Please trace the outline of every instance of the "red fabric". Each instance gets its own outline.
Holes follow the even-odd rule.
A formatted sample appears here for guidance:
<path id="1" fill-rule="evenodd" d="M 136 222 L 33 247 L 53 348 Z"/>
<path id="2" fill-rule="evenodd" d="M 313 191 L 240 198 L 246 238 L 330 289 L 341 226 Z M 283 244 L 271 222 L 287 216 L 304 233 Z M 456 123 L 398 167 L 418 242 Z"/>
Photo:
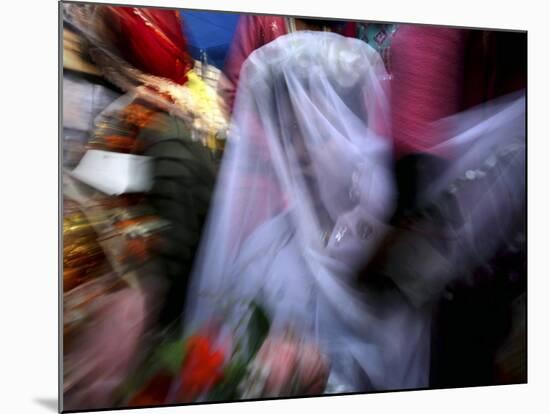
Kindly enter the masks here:
<path id="1" fill-rule="evenodd" d="M 121 53 L 126 60 L 139 69 L 150 74 L 167 78 L 181 85 L 187 81 L 186 74 L 193 66 L 193 60 L 186 49 L 186 42 L 182 32 L 181 23 L 178 13 L 174 10 L 108 6 L 106 10 L 107 16 L 117 36 L 115 42 Z"/>
<path id="2" fill-rule="evenodd" d="M 357 37 L 357 23 L 355 22 L 346 22 L 343 28 L 341 33 L 343 36 L 355 38 Z"/>
<path id="3" fill-rule="evenodd" d="M 397 158 L 413 153 L 430 152 L 430 148 L 443 140 L 443 131 L 435 131 L 430 125 L 435 121 L 458 112 L 462 99 L 464 63 L 465 31 L 458 29 L 402 25 L 394 36 L 391 53 L 392 81 L 391 93 L 392 111 L 391 120 L 395 154 Z"/>

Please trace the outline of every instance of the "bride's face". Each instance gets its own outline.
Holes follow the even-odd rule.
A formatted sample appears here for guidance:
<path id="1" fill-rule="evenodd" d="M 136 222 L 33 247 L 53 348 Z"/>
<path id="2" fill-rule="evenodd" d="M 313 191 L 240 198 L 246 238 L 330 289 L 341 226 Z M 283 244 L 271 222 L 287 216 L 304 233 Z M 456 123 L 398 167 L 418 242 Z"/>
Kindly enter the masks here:
<path id="1" fill-rule="evenodd" d="M 284 110 L 280 119 L 281 125 L 281 142 L 284 154 L 289 167 L 291 176 L 296 179 L 312 178 L 314 174 L 310 142 L 306 142 L 307 138 L 307 133 L 300 126 L 296 115 L 289 104 Z"/>
<path id="2" fill-rule="evenodd" d="M 313 119 L 304 119 L 303 114 L 290 97 L 287 86 L 284 82 L 280 82 L 274 98 L 276 120 L 278 124 L 277 145 L 281 148 L 292 187 L 289 191 L 298 192 L 310 199 L 317 212 L 325 215 L 324 208 L 328 198 L 332 199 L 335 188 L 340 182 L 338 170 L 334 167 L 342 162 L 341 153 L 334 148 L 334 140 L 330 136 L 317 136 L 314 131 L 320 131 L 320 125 L 312 125 Z"/>
<path id="3" fill-rule="evenodd" d="M 318 180 L 330 178 L 325 175 L 319 177 L 320 172 L 318 167 L 315 163 L 315 157 L 313 151 L 322 151 L 322 148 L 312 148 L 313 142 L 305 142 L 308 138 L 304 136 L 297 124 L 292 124 L 288 141 L 285 145 L 285 155 L 289 167 L 289 171 L 294 188 L 294 191 L 306 192 L 308 197 L 316 209 L 322 207 L 323 203 Z"/>
<path id="4" fill-rule="evenodd" d="M 304 127 L 300 125 L 305 121 L 300 120 L 294 109 L 290 100 L 285 99 L 284 104 L 279 110 L 280 115 L 279 119 L 281 131 L 280 137 L 282 146 L 286 159 L 289 164 L 291 174 L 294 178 L 303 177 L 311 177 L 314 175 L 312 155 L 312 142 L 308 138 L 308 131 L 304 131 Z"/>

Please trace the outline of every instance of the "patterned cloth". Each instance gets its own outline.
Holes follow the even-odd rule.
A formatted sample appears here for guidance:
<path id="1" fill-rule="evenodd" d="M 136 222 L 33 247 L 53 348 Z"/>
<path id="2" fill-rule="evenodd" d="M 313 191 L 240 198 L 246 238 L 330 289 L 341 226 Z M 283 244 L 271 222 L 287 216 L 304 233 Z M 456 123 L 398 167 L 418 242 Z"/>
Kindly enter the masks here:
<path id="1" fill-rule="evenodd" d="M 394 34 L 398 29 L 399 25 L 395 24 L 365 23 L 357 23 L 357 38 L 364 41 L 379 52 L 385 64 L 387 70 L 391 73 L 390 68 L 390 48 L 392 39 Z"/>

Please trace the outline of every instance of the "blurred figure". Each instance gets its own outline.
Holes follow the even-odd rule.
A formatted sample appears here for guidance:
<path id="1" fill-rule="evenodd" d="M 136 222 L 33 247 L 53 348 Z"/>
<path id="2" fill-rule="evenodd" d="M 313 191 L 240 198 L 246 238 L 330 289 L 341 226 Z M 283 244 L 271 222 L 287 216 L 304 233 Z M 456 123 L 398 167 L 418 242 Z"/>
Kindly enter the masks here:
<path id="1" fill-rule="evenodd" d="M 190 112 L 202 105 L 199 87 L 195 96 L 189 90 L 197 85 L 196 76 L 192 71 L 193 61 L 187 50 L 179 13 L 175 10 L 111 6 L 96 6 L 87 16 L 91 19 L 86 22 L 94 47 L 94 54 L 104 72 L 110 74 L 111 79 L 128 92 L 117 104 L 113 105 L 98 117 L 96 134 L 110 150 L 150 156 L 153 160 L 153 187 L 144 199 L 159 218 L 170 224 L 161 234 L 162 242 L 155 245 L 148 255 L 161 265 L 167 283 L 166 296 L 158 299 L 164 306 L 161 316 L 162 326 L 171 326 L 180 315 L 188 276 L 199 239 L 214 183 L 215 165 L 208 151 L 197 137 L 196 120 L 206 115 Z M 176 99 L 181 95 L 185 96 L 186 105 Z M 180 107 L 185 113 L 178 112 Z"/>
<path id="2" fill-rule="evenodd" d="M 148 201 L 163 219 L 170 223 L 170 227 L 163 232 L 163 243 L 153 251 L 155 258 L 162 263 L 164 275 L 169 282 L 166 295 L 163 299 L 163 308 L 160 321 L 163 326 L 170 326 L 181 317 L 181 312 L 184 307 L 189 278 L 210 204 L 216 176 L 217 170 L 209 152 L 202 144 L 191 139 L 192 130 L 184 121 L 164 113 L 157 113 L 145 129 L 140 130 L 138 139 L 144 155 L 154 157 L 154 173 L 153 186 L 147 197 Z"/>
<path id="3" fill-rule="evenodd" d="M 396 33 L 392 52 L 394 75 L 392 82 L 393 132 L 399 159 L 397 170 L 402 210 L 421 207 L 422 201 L 413 193 L 419 194 L 431 183 L 429 178 L 442 173 L 463 154 L 450 146 L 445 154 L 433 154 L 428 148 L 432 148 L 454 134 L 444 128 L 434 128 L 438 119 L 484 104 L 476 110 L 486 112 L 477 119 L 488 119 L 499 102 L 495 99 L 526 88 L 526 34 L 492 31 L 448 29 L 403 25 Z M 518 245 L 514 253 L 508 252 L 508 246 L 525 232 L 525 186 L 525 151 L 523 146 L 510 161 L 504 161 L 495 168 L 502 170 L 500 185 L 508 188 L 512 196 L 502 193 L 498 196 L 497 186 L 484 191 L 495 194 L 493 204 L 486 204 L 483 222 L 472 224 L 480 236 L 489 225 L 498 226 L 484 234 L 491 234 L 493 249 L 491 255 L 487 252 L 477 269 L 472 269 L 467 277 L 470 282 L 453 286 L 439 305 L 434 327 L 432 382 L 433 386 L 463 386 L 495 383 L 494 360 L 496 351 L 510 330 L 512 303 L 525 286 L 525 245 Z M 511 112 L 508 120 L 499 122 L 510 127 L 499 129 L 504 147 L 513 130 L 525 139 L 524 122 L 525 110 L 524 103 L 517 119 Z M 479 136 L 479 140 L 491 140 L 491 131 Z M 464 197 L 465 209 L 472 209 L 473 205 Z M 495 261 L 495 257 L 504 255 L 508 259 Z M 516 343 L 520 348 L 525 346 L 525 340 Z M 506 220 L 511 220 L 512 227 L 505 226 Z M 475 190 L 471 188 L 469 197 L 474 197 Z M 484 248 L 476 247 L 482 257 Z M 471 276 L 476 273 L 475 283 Z M 479 148 L 481 158 L 484 150 Z"/>
<path id="4" fill-rule="evenodd" d="M 517 245 L 513 254 L 507 249 L 525 234 L 525 151 L 525 101 L 519 96 L 497 99 L 515 91 L 520 92 L 526 85 L 526 39 L 524 34 L 405 25 L 400 25 L 394 35 L 390 49 L 392 77 L 392 135 L 395 157 L 395 169 L 398 192 L 398 207 L 392 221 L 398 227 L 390 245 L 381 249 L 379 265 L 393 268 L 380 271 L 396 281 L 399 273 L 407 273 L 411 284 L 417 283 L 416 292 L 435 301 L 448 289 L 439 304 L 435 322 L 431 385 L 436 386 L 462 386 L 494 383 L 494 360 L 496 349 L 507 335 L 511 302 L 525 287 L 524 246 Z M 447 201 L 441 193 L 444 181 L 453 195 Z M 468 137 L 468 145 L 453 144 L 453 137 Z M 509 146 L 516 148 L 506 159 L 497 156 Z M 458 240 L 461 244 L 462 256 L 451 253 Z M 458 193 L 451 177 L 459 181 L 460 174 L 464 180 Z M 377 272 L 372 267 L 364 272 L 366 278 Z M 488 171 L 483 167 L 485 159 L 492 167 Z M 504 254 L 506 267 L 499 265 Z M 457 272 L 456 263 L 461 263 L 461 271 Z M 454 239 L 448 242 L 449 230 Z M 477 256 L 475 264 L 470 259 Z"/>
<path id="5" fill-rule="evenodd" d="M 441 148 L 456 155 L 440 176 L 430 181 L 418 196 L 418 206 L 399 216 L 393 231 L 363 274 L 367 284 L 373 283 L 377 275 L 395 283 L 412 304 L 419 307 L 435 304 L 432 356 L 431 386 L 465 386 L 493 384 L 497 382 L 494 363 L 497 351 L 510 330 L 512 302 L 525 291 L 526 262 L 525 247 L 525 98 L 511 96 L 489 108 L 485 106 L 454 116 L 444 122 L 451 138 Z M 516 335 L 517 344 L 520 349 L 526 344 Z M 519 325 L 514 331 L 522 331 Z"/>
<path id="6" fill-rule="evenodd" d="M 64 343 L 64 409 L 112 408 L 121 402 L 120 388 L 139 370 L 152 346 L 176 325 L 184 304 L 187 276 L 194 256 L 213 185 L 215 168 L 208 150 L 196 136 L 205 133 L 194 128 L 198 123 L 205 129 L 211 128 L 206 115 L 197 111 L 207 100 L 196 75 L 191 72 L 193 62 L 186 50 L 177 11 L 108 6 L 65 4 L 65 23 L 74 27 L 85 41 L 97 77 L 103 85 L 109 85 L 119 93 L 111 101 L 92 99 L 89 112 L 84 100 L 89 94 L 72 93 L 74 84 L 67 78 L 65 94 L 82 103 L 67 110 L 67 126 L 74 124 L 73 119 L 88 118 L 79 124 L 86 128 L 84 149 L 92 148 L 119 154 L 147 155 L 153 158 L 153 192 L 107 197 L 67 176 L 63 193 L 76 202 L 92 221 L 101 247 L 112 266 L 92 279 L 89 271 L 84 277 L 66 266 L 64 321 L 69 323 Z M 80 239 L 76 239 L 72 263 L 89 263 L 93 252 Z M 104 281 L 116 280 L 115 287 Z"/>
<path id="7" fill-rule="evenodd" d="M 316 344 L 331 366 L 326 393 L 425 387 L 428 383 L 429 365 L 429 309 L 417 309 L 407 303 L 397 289 L 390 287 L 362 291 L 356 287 L 355 272 L 368 260 L 385 234 L 393 205 L 394 190 L 391 177 L 391 150 L 388 139 L 377 134 L 373 120 L 388 114 L 387 100 L 381 82 L 387 74 L 379 54 L 361 41 L 332 33 L 300 31 L 279 38 L 257 50 L 243 65 L 234 110 L 234 130 L 229 139 L 207 228 L 193 274 L 188 307 L 188 329 L 214 317 L 221 317 L 231 323 L 238 323 L 250 299 L 261 303 L 269 314 L 274 335 L 290 328 L 307 342 Z"/>

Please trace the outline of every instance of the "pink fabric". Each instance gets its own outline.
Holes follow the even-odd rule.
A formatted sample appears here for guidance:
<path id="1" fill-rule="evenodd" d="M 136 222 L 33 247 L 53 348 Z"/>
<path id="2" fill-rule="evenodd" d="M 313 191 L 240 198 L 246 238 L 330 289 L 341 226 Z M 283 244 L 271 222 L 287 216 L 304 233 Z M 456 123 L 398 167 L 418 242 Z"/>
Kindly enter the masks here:
<path id="1" fill-rule="evenodd" d="M 253 51 L 283 35 L 288 33 L 284 16 L 262 16 L 244 15 L 240 17 L 224 69 L 224 73 L 227 79 L 223 80 L 219 88 L 221 94 L 225 99 L 227 103 L 229 111 L 232 112 L 240 74 L 241 68 L 244 62 Z M 356 37 L 357 28 L 355 22 L 347 22 L 343 27 L 341 31 L 342 35 L 350 37 Z"/>
<path id="2" fill-rule="evenodd" d="M 395 153 L 397 158 L 416 152 L 430 152 L 430 148 L 443 140 L 443 131 L 436 131 L 429 125 L 434 121 L 458 112 L 460 107 L 463 82 L 465 37 L 466 32 L 460 29 L 402 25 L 394 36 L 391 53 L 391 63 L 393 79 L 391 96 L 392 104 L 392 112 L 391 119 Z"/>
<path id="3" fill-rule="evenodd" d="M 232 112 L 239 79 L 241 67 L 249 55 L 256 49 L 287 33 L 285 18 L 278 16 L 260 16 L 244 15 L 240 17 L 229 53 L 225 65 L 224 72 L 228 83 L 220 85 L 220 91 L 226 100 L 230 110 Z"/>
<path id="4" fill-rule="evenodd" d="M 253 175 L 245 176 L 241 179 L 238 193 L 242 199 L 237 200 L 237 204 L 243 208 L 235 211 L 239 219 L 235 224 L 234 234 L 242 233 L 242 237 L 237 241 L 237 245 L 245 241 L 249 235 L 253 233 L 258 227 L 269 219 L 282 212 L 286 207 L 286 199 L 275 177 Z M 265 196 L 260 198 L 250 198 L 249 194 L 265 194 Z"/>
<path id="5" fill-rule="evenodd" d="M 127 377 L 130 371 L 134 357 L 138 351 L 139 342 L 145 329 L 146 311 L 144 295 L 136 289 L 126 288 L 117 292 L 107 295 L 97 306 L 97 310 L 93 316 L 93 321 L 80 335 L 73 351 L 67 357 L 71 364 L 77 367 L 72 376 L 74 387 L 65 394 L 64 409 L 87 409 L 111 407 L 114 403 L 114 393 Z"/>

